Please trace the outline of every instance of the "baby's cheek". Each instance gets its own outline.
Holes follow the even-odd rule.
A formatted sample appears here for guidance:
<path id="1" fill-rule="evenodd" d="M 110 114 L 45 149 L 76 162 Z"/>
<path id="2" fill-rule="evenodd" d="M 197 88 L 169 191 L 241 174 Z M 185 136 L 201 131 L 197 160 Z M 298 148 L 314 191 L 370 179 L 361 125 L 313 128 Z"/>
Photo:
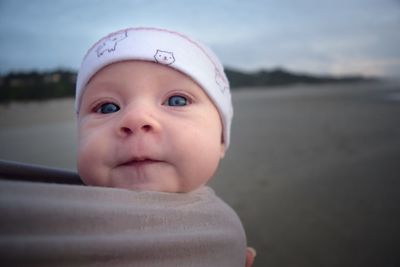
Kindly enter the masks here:
<path id="1" fill-rule="evenodd" d="M 77 168 L 78 172 L 85 184 L 95 184 L 95 177 L 97 177 L 96 170 L 98 166 L 98 161 L 97 156 L 98 158 L 99 152 L 95 150 L 96 146 L 90 138 L 84 138 L 81 135 L 78 144 L 77 164 Z"/>
<path id="2" fill-rule="evenodd" d="M 84 149 L 84 148 L 80 143 L 80 147 L 78 148 L 77 163 L 77 167 L 78 173 L 85 184 L 91 184 L 90 177 L 93 177 L 93 175 L 90 175 L 91 173 L 92 164 L 90 164 L 90 160 L 91 160 L 89 156 L 90 154 L 88 150 Z"/>
<path id="3" fill-rule="evenodd" d="M 198 187 L 207 183 L 212 178 L 216 171 L 218 167 L 220 160 L 220 156 L 219 149 L 214 146 L 204 144 L 196 150 L 194 150 L 194 154 L 192 157 L 193 160 L 189 163 L 192 163 L 188 166 L 191 168 L 188 172 L 190 172 L 190 186 L 192 190 Z"/>

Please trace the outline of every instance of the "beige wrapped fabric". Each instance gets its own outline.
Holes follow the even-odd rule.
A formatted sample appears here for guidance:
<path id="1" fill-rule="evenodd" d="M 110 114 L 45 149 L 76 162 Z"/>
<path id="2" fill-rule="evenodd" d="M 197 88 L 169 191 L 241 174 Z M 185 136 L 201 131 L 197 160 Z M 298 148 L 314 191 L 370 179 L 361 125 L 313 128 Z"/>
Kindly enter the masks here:
<path id="1" fill-rule="evenodd" d="M 40 183 L 8 181 L 0 180 L 0 261 L 7 266 L 161 266 L 231 266 L 244 266 L 246 242 L 244 231 L 239 219 L 233 210 L 218 198 L 210 188 L 205 187 L 187 194 L 177 194 L 154 192 L 137 192 L 121 189 Z"/>

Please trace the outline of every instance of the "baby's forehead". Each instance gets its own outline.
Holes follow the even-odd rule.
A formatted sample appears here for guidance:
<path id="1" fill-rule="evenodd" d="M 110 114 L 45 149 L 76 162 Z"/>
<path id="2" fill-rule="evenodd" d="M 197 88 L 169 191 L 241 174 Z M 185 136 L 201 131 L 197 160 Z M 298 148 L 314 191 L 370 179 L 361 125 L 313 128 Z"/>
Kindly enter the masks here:
<path id="1" fill-rule="evenodd" d="M 154 81 L 184 83 L 196 84 L 202 91 L 206 91 L 194 79 L 183 72 L 167 66 L 147 61 L 135 60 L 127 60 L 110 64 L 105 66 L 95 73 L 93 75 L 85 86 L 85 90 L 90 84 L 97 83 L 116 83 L 126 81 L 133 83 L 139 80 L 148 80 L 149 82 Z"/>
<path id="2" fill-rule="evenodd" d="M 199 84 L 186 74 L 170 67 L 146 61 L 134 60 L 128 60 L 111 64 L 104 67 L 94 74 L 85 87 L 83 98 L 87 95 L 94 95 L 108 93 L 128 88 L 133 89 L 142 89 L 137 91 L 137 93 L 146 92 L 146 89 L 159 87 L 160 90 L 186 90 L 198 94 L 203 94 L 208 96 L 206 91 Z"/>

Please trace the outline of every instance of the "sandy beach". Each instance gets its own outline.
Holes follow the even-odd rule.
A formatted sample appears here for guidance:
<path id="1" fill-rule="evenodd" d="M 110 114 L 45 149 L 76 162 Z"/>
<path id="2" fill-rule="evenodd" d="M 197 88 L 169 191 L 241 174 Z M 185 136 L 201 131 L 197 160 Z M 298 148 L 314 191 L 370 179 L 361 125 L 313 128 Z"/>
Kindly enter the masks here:
<path id="1" fill-rule="evenodd" d="M 261 89 L 257 88 L 237 90 L 233 93 L 234 115 L 232 134 L 232 144 L 215 177 L 210 184 L 222 198 L 237 211 L 246 229 L 249 244 L 257 249 L 256 266 L 400 266 L 400 258 L 397 244 L 400 239 L 400 210 L 398 206 L 400 197 L 400 85 L 393 83 L 365 84 L 310 86 L 302 85 L 280 88 Z M 19 103 L 0 106 L 0 158 L 75 170 L 76 130 L 72 98 L 34 103 Z"/>

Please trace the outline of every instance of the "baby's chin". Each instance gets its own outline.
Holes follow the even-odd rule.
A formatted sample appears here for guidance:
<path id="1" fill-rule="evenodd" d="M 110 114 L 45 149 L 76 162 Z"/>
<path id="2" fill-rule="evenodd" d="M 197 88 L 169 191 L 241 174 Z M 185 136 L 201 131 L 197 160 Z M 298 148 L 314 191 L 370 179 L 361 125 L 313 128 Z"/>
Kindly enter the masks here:
<path id="1" fill-rule="evenodd" d="M 155 192 L 178 193 L 187 193 L 196 190 L 203 185 L 183 185 L 176 181 L 177 179 L 170 179 L 169 183 L 166 179 L 161 181 L 158 179 L 153 179 L 147 176 L 143 176 L 139 178 L 135 177 L 115 176 L 116 177 L 105 179 L 81 179 L 85 184 L 89 186 L 102 187 L 117 188 L 135 191 L 150 191 Z"/>

